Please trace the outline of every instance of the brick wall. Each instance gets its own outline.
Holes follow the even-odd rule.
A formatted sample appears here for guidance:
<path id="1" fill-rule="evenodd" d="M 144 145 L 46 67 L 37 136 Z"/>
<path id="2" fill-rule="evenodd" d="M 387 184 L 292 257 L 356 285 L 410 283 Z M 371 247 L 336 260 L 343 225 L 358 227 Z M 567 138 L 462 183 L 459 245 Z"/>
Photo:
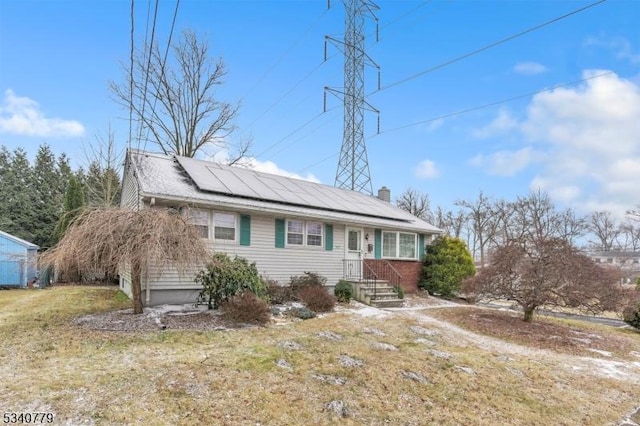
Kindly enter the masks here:
<path id="1" fill-rule="evenodd" d="M 402 260 L 386 260 L 386 262 L 390 263 L 397 272 L 402 276 L 401 285 L 406 293 L 416 293 L 418 290 L 418 284 L 422 267 L 422 263 L 418 261 Z M 380 260 L 369 259 L 365 259 L 366 263 L 380 262 Z"/>

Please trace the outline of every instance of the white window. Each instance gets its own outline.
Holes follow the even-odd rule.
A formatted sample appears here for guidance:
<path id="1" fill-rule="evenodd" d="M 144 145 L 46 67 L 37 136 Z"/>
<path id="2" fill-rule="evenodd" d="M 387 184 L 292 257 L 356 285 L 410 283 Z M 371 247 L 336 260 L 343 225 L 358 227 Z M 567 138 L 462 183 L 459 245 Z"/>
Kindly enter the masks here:
<path id="1" fill-rule="evenodd" d="M 304 237 L 304 222 L 297 220 L 287 220 L 287 245 L 303 245 Z"/>
<path id="2" fill-rule="evenodd" d="M 201 238 L 209 238 L 209 211 L 200 209 L 189 209 L 187 215 L 188 221 L 195 229 L 198 233 Z"/>
<path id="3" fill-rule="evenodd" d="M 316 222 L 306 222 L 307 240 L 307 245 L 312 246 L 321 247 L 323 242 L 323 224 Z"/>
<path id="4" fill-rule="evenodd" d="M 213 213 L 214 229 L 214 239 L 216 240 L 235 241 L 236 235 L 236 215 L 228 213 Z"/>
<path id="5" fill-rule="evenodd" d="M 394 258 L 417 259 L 417 235 L 412 233 L 390 232 L 382 232 L 382 256 L 386 258 Z"/>
<path id="6" fill-rule="evenodd" d="M 416 234 L 399 233 L 399 258 L 408 258 L 413 259 L 417 258 L 416 241 Z"/>
<path id="7" fill-rule="evenodd" d="M 396 244 L 397 237 L 396 233 L 387 232 L 383 232 L 383 257 L 397 257 L 396 253 L 397 247 L 397 242 Z"/>
<path id="8" fill-rule="evenodd" d="M 318 222 L 307 222 L 300 220 L 287 220 L 287 233 L 286 237 L 287 245 L 296 246 L 322 247 L 324 235 L 324 227 L 322 223 Z"/>
<path id="9" fill-rule="evenodd" d="M 195 228 L 200 236 L 207 239 L 212 238 L 217 241 L 223 242 L 228 241 L 232 242 L 236 240 L 237 226 L 236 215 L 232 213 L 214 212 L 207 210 L 194 208 L 187 211 L 188 222 Z M 213 235 L 210 234 L 210 227 L 213 227 Z"/>
<path id="10" fill-rule="evenodd" d="M 359 251 L 361 248 L 361 244 L 360 231 L 356 230 L 349 230 L 348 233 L 348 250 L 351 251 Z"/>

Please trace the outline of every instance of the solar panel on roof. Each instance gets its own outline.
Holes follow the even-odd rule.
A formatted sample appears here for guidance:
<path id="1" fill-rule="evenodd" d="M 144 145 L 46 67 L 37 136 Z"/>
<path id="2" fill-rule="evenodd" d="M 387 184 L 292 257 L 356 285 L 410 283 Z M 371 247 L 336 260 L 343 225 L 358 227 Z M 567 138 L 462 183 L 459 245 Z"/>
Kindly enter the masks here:
<path id="1" fill-rule="evenodd" d="M 409 220 L 411 216 L 406 215 L 390 204 L 369 195 L 306 181 L 258 172 L 252 170 L 216 164 L 184 157 L 176 156 L 178 162 L 195 183 L 200 190 L 237 196 L 292 204 L 389 218 Z"/>

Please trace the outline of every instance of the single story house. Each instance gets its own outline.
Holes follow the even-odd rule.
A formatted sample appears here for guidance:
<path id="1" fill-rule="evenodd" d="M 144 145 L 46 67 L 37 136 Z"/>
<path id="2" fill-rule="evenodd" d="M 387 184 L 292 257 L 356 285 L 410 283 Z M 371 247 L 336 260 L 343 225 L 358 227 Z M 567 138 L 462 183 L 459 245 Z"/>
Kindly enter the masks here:
<path id="1" fill-rule="evenodd" d="M 2 231 L 0 231 L 0 287 L 14 287 L 25 288 L 36 280 L 37 274 L 37 250 L 40 248 L 34 244 Z"/>
<path id="2" fill-rule="evenodd" d="M 377 197 L 353 191 L 234 166 L 228 166 L 181 156 L 171 156 L 129 149 L 126 157 L 120 206 L 133 209 L 146 208 L 171 208 L 186 214 L 207 240 L 212 251 L 243 257 L 255 263 L 260 274 L 284 285 L 288 284 L 291 276 L 313 271 L 326 277 L 328 286 L 334 286 L 341 279 L 357 280 L 374 278 L 394 282 L 410 292 L 416 290 L 426 244 L 443 231 L 391 204 L 389 190 L 383 187 Z M 146 305 L 195 302 L 200 289 L 191 276 L 181 276 L 175 271 L 166 271 L 160 275 L 151 274 L 143 279 L 143 298 Z M 119 284 L 125 293 L 131 294 L 130 276 L 122 270 Z"/>
<path id="3" fill-rule="evenodd" d="M 604 266 L 615 268 L 620 271 L 622 275 L 622 279 L 624 283 L 635 283 L 638 278 L 640 278 L 640 251 L 618 250 L 610 250 L 606 251 L 600 250 L 594 250 L 585 252 L 596 262 Z"/>

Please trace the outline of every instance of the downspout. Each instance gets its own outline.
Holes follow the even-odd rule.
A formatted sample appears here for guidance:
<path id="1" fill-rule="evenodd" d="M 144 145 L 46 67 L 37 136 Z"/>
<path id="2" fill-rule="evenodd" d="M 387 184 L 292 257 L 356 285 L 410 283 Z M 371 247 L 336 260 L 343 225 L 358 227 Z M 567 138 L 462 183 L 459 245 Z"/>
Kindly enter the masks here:
<path id="1" fill-rule="evenodd" d="M 148 306 L 150 302 L 150 296 L 151 298 L 150 291 L 149 279 L 148 276 L 149 276 L 148 271 L 148 266 L 145 275 L 145 289 L 146 295 L 145 306 Z"/>

